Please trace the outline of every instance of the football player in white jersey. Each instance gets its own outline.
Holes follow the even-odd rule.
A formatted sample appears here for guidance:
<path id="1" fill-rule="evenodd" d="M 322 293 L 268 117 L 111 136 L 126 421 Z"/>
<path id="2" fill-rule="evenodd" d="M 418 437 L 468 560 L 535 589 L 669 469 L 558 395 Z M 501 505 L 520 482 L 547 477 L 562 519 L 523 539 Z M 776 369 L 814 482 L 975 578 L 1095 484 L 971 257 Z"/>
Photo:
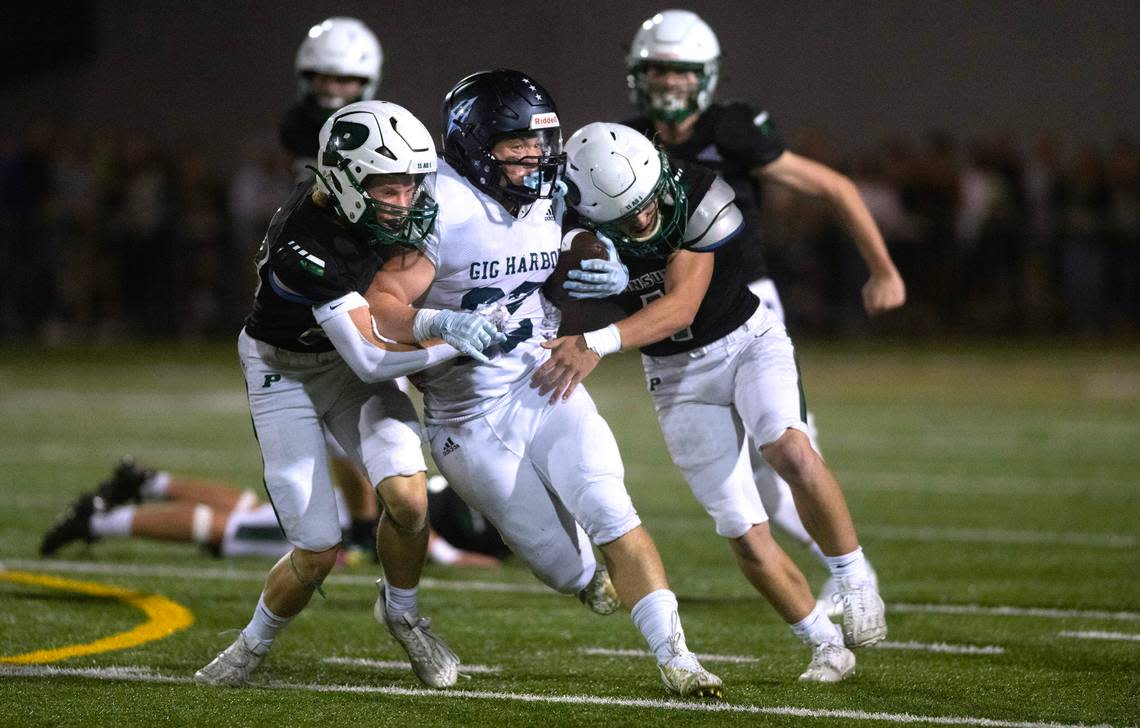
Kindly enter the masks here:
<path id="1" fill-rule="evenodd" d="M 541 389 L 563 397 L 606 355 L 624 348 L 641 348 L 648 385 L 668 448 L 695 495 L 713 519 L 718 534 L 727 538 L 742 571 L 814 653 L 802 680 L 827 682 L 840 681 L 854 672 L 855 656 L 846 648 L 872 645 L 886 637 L 883 603 L 871 581 L 841 489 L 808 440 L 805 407 L 792 345 L 778 317 L 763 306 L 749 289 L 740 260 L 743 218 L 728 184 L 704 167 L 666 158 L 648 139 L 626 125 L 599 123 L 584 126 L 568 140 L 567 200 L 574 208 L 565 226 L 579 222 L 613 239 L 630 273 L 630 283 L 621 293 L 595 305 L 616 303 L 626 318 L 594 330 L 557 339 L 547 345 L 554 353 L 534 376 Z M 748 441 L 751 436 L 774 469 L 797 489 L 815 494 L 802 504 L 805 520 L 822 526 L 824 548 L 844 601 L 842 634 L 829 620 L 825 606 L 816 604 L 804 576 L 771 537 L 766 514 L 751 473 Z"/>
<path id="2" fill-rule="evenodd" d="M 851 237 L 871 274 L 862 290 L 864 308 L 872 317 L 903 305 L 906 297 L 905 287 L 875 223 L 851 181 L 833 169 L 789 151 L 770 112 L 741 101 L 717 101 L 714 97 L 720 69 L 720 45 L 710 25 L 690 10 L 670 9 L 655 14 L 641 23 L 629 47 L 625 65 L 627 85 L 639 115 L 623 122 L 663 146 L 669 156 L 704 165 L 721 175 L 734 190 L 746 225 L 740 236 L 747 241 L 740 258 L 753 293 L 783 321 L 783 307 L 765 261 L 760 221 L 763 187 L 769 184 L 826 201 Z M 825 562 L 824 556 L 801 521 L 788 486 L 754 448 L 753 455 L 754 477 L 773 522 Z M 840 604 L 833 600 L 835 582 L 830 578 L 821 591 L 821 600 L 837 615 Z M 809 434 L 815 441 L 814 419 L 808 412 Z"/>
<path id="3" fill-rule="evenodd" d="M 435 462 L 458 494 L 496 526 L 507 544 L 545 584 L 566 594 L 580 593 L 604 581 L 606 571 L 596 565 L 592 544 L 600 546 L 618 599 L 632 609 L 632 620 L 647 640 L 668 690 L 686 697 L 720 697 L 721 680 L 704 669 L 686 645 L 674 595 L 668 585 L 657 549 L 637 516 L 624 485 L 623 465 L 613 435 L 584 390 L 553 406 L 530 385 L 531 376 L 549 354 L 541 345 L 556 333 L 559 316 L 540 291 L 556 264 L 561 243 L 561 203 L 554 198 L 564 163 L 557 109 L 547 90 L 524 73 L 501 69 L 469 75 L 450 90 L 443 103 L 443 161 L 436 183 L 440 212 L 436 227 L 419 252 L 386 263 L 367 294 L 381 331 L 400 342 L 423 342 L 455 329 L 457 322 L 478 312 L 496 323 L 499 337 L 478 329 L 461 337 L 480 353 L 447 362 L 411 377 L 424 394 L 425 424 Z M 626 278 L 618 274 L 614 290 L 624 288 Z"/>
<path id="4" fill-rule="evenodd" d="M 362 101 L 334 112 L 321 129 L 317 179 L 301 182 L 274 217 L 258 255 L 259 284 L 252 311 L 238 340 L 254 426 L 263 455 L 265 484 L 281 526 L 293 549 L 271 569 L 253 617 L 231 645 L 194 676 L 201 685 L 245 685 L 280 631 L 305 606 L 334 565 L 341 539 L 338 511 L 327 465 L 324 430 L 356 461 L 364 466 L 385 509 L 376 538 L 384 572 L 374 613 L 406 651 L 417 676 L 431 687 L 448 687 L 456 681 L 459 660 L 418 614 L 417 589 L 428 539 L 426 477 L 416 414 L 409 398 L 389 381 L 459 354 L 451 345 L 402 346 L 378 337 L 362 294 L 383 262 L 399 248 L 419 244 L 431 228 L 438 208 L 429 192 L 436 168 L 436 151 L 428 130 L 408 111 L 387 101 Z"/>

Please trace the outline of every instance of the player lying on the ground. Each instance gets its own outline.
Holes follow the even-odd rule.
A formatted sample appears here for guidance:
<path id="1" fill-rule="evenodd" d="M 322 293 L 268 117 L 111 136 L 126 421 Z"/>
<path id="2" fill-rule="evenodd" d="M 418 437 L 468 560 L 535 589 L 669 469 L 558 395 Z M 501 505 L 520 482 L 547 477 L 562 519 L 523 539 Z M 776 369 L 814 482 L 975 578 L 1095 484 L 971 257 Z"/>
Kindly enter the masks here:
<path id="1" fill-rule="evenodd" d="M 625 348 L 640 348 L 649 389 L 668 449 L 692 490 L 728 542 L 744 575 L 814 652 L 802 680 L 836 682 L 854 673 L 855 657 L 846 647 L 868 646 L 885 638 L 884 608 L 868 572 L 840 487 L 806 437 L 805 407 L 792 345 L 781 323 L 750 292 L 742 275 L 738 235 L 743 223 L 730 186 L 706 168 L 666 158 L 647 138 L 620 124 L 593 123 L 577 131 L 567 143 L 567 197 L 583 226 L 612 239 L 629 271 L 629 283 L 619 295 L 597 301 L 559 301 L 570 314 L 591 309 L 596 329 L 547 342 L 552 355 L 534 375 L 533 384 L 554 398 L 568 399 L 602 357 Z M 814 599 L 804 577 L 771 536 L 749 462 L 748 437 L 760 444 L 763 456 L 790 485 L 832 568 L 843 604 L 842 634 Z M 604 275 L 578 273 L 578 289 L 605 285 Z M 572 229 L 565 235 L 571 249 L 594 236 L 586 229 Z"/>
<path id="2" fill-rule="evenodd" d="M 200 545 L 218 557 L 257 556 L 279 558 L 291 549 L 270 504 L 261 502 L 253 491 L 240 489 L 230 483 L 141 468 L 130 458 L 122 458 L 112 474 L 93 491 L 82 493 L 61 515 L 44 537 L 39 550 L 42 556 L 52 556 L 69 543 L 80 541 L 90 544 L 103 537 L 129 537 Z M 491 525 L 465 508 L 440 476 L 434 476 L 430 485 L 428 510 L 434 527 L 429 537 L 428 559 L 435 564 L 462 567 L 497 567 L 506 549 Z M 338 510 L 345 543 L 353 543 L 364 553 L 375 555 L 375 520 L 353 537 L 354 522 L 348 518 L 344 499 L 338 491 Z M 347 548 L 344 553 L 348 562 L 360 558 Z M 451 541 L 435 532 L 441 528 L 451 535 Z"/>

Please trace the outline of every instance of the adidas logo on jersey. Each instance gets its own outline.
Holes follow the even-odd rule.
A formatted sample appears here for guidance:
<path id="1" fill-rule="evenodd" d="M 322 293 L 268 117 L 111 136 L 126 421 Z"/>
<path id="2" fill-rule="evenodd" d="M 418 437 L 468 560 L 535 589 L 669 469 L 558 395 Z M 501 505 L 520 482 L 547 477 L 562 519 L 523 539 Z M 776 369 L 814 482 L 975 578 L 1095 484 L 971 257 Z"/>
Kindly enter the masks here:
<path id="1" fill-rule="evenodd" d="M 555 215 L 553 209 L 550 207 L 548 207 L 545 214 L 544 221 L 555 221 Z"/>
<path id="2" fill-rule="evenodd" d="M 460 445 L 456 443 L 449 437 L 445 441 L 442 450 L 442 455 L 446 456 L 450 454 L 459 449 L 460 449 Z"/>

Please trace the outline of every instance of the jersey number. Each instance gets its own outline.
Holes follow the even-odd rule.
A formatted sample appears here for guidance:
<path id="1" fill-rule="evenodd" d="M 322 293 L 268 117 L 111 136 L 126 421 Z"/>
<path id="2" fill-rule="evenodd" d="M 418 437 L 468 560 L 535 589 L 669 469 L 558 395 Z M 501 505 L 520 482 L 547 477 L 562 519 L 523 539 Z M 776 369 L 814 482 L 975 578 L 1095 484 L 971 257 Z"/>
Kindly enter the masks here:
<path id="1" fill-rule="evenodd" d="M 480 305 L 500 300 L 505 295 L 502 289 L 494 287 L 484 287 L 470 290 L 462 297 L 461 304 L 464 310 L 475 311 Z M 533 323 L 529 318 L 523 320 L 515 330 L 507 332 L 507 340 L 498 346 L 501 353 L 509 353 L 521 342 L 533 336 Z M 542 282 L 528 281 L 521 284 L 510 292 L 505 303 L 506 310 L 512 314 L 519 308 L 527 296 L 542 286 Z"/>

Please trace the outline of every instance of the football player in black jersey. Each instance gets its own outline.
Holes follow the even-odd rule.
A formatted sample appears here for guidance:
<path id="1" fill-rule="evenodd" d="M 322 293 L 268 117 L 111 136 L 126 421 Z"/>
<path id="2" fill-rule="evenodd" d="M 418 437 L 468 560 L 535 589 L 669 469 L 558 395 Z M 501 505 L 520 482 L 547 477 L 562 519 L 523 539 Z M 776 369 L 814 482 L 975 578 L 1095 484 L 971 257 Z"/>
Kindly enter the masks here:
<path id="1" fill-rule="evenodd" d="M 624 122 L 653 140 L 675 158 L 699 162 L 719 173 L 733 189 L 745 221 L 741 262 L 751 289 L 783 322 L 783 308 L 764 259 L 761 230 L 761 191 L 765 183 L 773 183 L 790 190 L 826 200 L 855 243 L 871 274 L 862 291 L 864 309 L 872 316 L 903 305 L 906 290 L 877 227 L 851 180 L 832 169 L 789 151 L 770 114 L 740 101 L 716 102 L 713 98 L 719 74 L 721 48 L 713 31 L 698 15 L 686 10 L 665 10 L 644 21 L 635 35 L 626 60 L 627 86 L 640 115 Z M 824 555 L 803 526 L 786 485 L 754 449 L 754 476 L 773 521 L 825 563 Z M 832 615 L 838 614 L 839 603 L 833 600 L 835 583 L 830 578 L 821 591 L 821 603 L 832 604 Z M 814 444 L 814 423 L 810 430 Z"/>
<path id="2" fill-rule="evenodd" d="M 295 61 L 297 100 L 286 112 L 279 125 L 279 138 L 283 148 L 293 157 L 295 177 L 299 180 L 311 177 L 310 167 L 315 165 L 318 149 L 318 136 L 320 129 L 331 113 L 350 103 L 374 98 L 380 82 L 383 59 L 383 48 L 374 34 L 362 21 L 349 17 L 329 17 L 310 29 L 298 49 Z"/>
<path id="3" fill-rule="evenodd" d="M 577 223 L 612 238 L 629 270 L 630 282 L 623 292 L 602 302 L 619 305 L 626 318 L 598 329 L 548 342 L 554 356 L 535 374 L 534 384 L 557 395 L 570 390 L 607 354 L 635 346 L 641 350 L 649 388 L 669 451 L 697 498 L 713 518 L 719 535 L 727 537 L 743 573 L 813 650 L 813 659 L 800 679 L 827 682 L 842 680 L 854 671 L 855 657 L 848 649 L 881 642 L 886 633 L 883 604 L 864 569 L 855 531 L 841 489 L 807 437 L 806 413 L 793 348 L 781 322 L 750 291 L 741 261 L 744 221 L 731 188 L 712 172 L 696 164 L 669 159 L 634 129 L 618 124 L 593 123 L 577 131 L 567 143 L 567 199 L 579 217 L 567 212 L 569 237 Z M 844 602 L 842 634 L 828 619 L 826 607 L 817 605 L 801 572 L 773 540 L 749 464 L 749 437 L 760 443 L 763 456 L 802 496 L 800 505 L 837 567 L 833 570 Z"/>
<path id="4" fill-rule="evenodd" d="M 416 245 L 431 231 L 438 208 L 430 194 L 437 162 L 434 144 L 426 128 L 406 109 L 385 101 L 353 103 L 334 113 L 321 129 L 317 179 L 300 183 L 274 217 L 257 257 L 259 287 L 238 343 L 255 431 L 263 453 L 265 486 L 292 550 L 271 569 L 254 615 L 233 644 L 195 675 L 197 683 L 238 686 L 247 682 L 279 631 L 303 608 L 335 563 L 341 536 L 326 455 L 325 430 L 366 470 L 384 509 L 377 535 L 379 557 L 384 569 L 374 613 L 407 652 L 417 677 L 432 687 L 448 687 L 456 681 L 459 658 L 431 631 L 428 620 L 419 617 L 416 594 L 428 538 L 426 480 L 417 416 L 408 397 L 391 380 L 463 353 L 478 357 L 481 349 L 503 336 L 477 314 L 458 313 L 437 331 L 447 344 L 432 340 L 418 346 L 398 345 L 379 336 L 362 293 L 390 252 Z"/>
<path id="5" fill-rule="evenodd" d="M 352 102 L 373 99 L 379 85 L 383 64 L 383 49 L 375 35 L 361 20 L 349 17 L 330 17 L 311 27 L 297 50 L 294 66 L 297 87 L 296 101 L 286 112 L 279 125 L 279 141 L 292 159 L 294 177 L 297 182 L 312 178 L 317 156 L 319 131 L 332 112 Z M 351 519 L 344 557 L 350 563 L 359 563 L 364 555 L 374 551 L 374 533 L 378 513 L 367 475 L 326 435 L 334 481 L 344 496 Z"/>
<path id="6" fill-rule="evenodd" d="M 279 141 L 293 159 L 293 170 L 297 181 L 311 179 L 317 156 L 319 130 L 333 112 L 349 103 L 374 98 L 381 79 L 384 55 L 382 46 L 372 31 L 362 21 L 349 17 L 329 17 L 310 29 L 298 49 L 295 61 L 298 100 L 286 112 L 279 125 Z M 344 557 L 351 563 L 359 562 L 362 554 L 374 551 L 374 536 L 377 513 L 367 476 L 330 438 L 326 438 L 334 480 L 343 493 L 351 518 Z M 429 535 L 429 555 L 435 560 L 459 565 L 470 561 L 462 550 L 471 544 L 445 542 L 433 528 Z M 462 520 L 456 520 L 455 527 L 461 526 Z"/>

